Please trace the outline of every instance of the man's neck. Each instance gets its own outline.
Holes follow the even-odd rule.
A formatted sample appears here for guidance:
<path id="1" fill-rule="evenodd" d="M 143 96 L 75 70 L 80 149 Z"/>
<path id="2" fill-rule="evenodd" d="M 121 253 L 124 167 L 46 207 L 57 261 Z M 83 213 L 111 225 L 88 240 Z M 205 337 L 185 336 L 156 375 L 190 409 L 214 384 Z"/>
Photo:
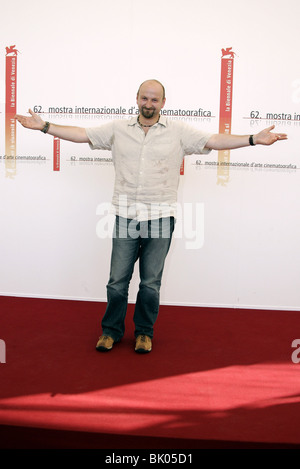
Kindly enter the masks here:
<path id="1" fill-rule="evenodd" d="M 160 119 L 160 115 L 154 117 L 150 119 L 145 118 L 143 115 L 139 114 L 138 119 L 138 123 L 145 129 L 149 128 L 156 124 L 159 120 Z"/>

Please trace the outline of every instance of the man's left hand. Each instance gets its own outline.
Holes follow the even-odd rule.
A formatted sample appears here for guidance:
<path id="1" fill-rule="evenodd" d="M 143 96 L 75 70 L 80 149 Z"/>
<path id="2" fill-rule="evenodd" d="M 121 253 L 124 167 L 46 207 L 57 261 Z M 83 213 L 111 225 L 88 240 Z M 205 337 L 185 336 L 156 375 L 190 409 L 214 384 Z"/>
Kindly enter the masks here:
<path id="1" fill-rule="evenodd" d="M 274 143 L 279 140 L 286 140 L 287 138 L 287 134 L 281 133 L 276 133 L 270 132 L 275 128 L 275 124 L 263 130 L 257 134 L 253 136 L 253 140 L 254 144 L 268 145 L 272 145 Z"/>

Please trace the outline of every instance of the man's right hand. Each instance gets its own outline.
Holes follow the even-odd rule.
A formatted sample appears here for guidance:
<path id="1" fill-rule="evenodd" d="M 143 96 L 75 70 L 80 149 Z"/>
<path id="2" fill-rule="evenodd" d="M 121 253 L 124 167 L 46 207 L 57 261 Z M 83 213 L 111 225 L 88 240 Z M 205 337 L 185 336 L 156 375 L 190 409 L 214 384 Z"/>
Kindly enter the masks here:
<path id="1" fill-rule="evenodd" d="M 76 126 L 71 126 L 59 125 L 51 123 L 47 131 L 47 135 L 48 134 L 61 139 L 71 141 L 75 143 L 91 143 L 87 135 L 85 128 Z M 41 130 L 45 127 L 45 123 L 40 116 L 29 109 L 30 116 L 16 115 L 15 117 L 18 122 L 24 127 L 28 129 L 37 130 Z"/>
<path id="2" fill-rule="evenodd" d="M 15 117 L 22 126 L 29 129 L 36 130 L 41 130 L 45 127 L 45 123 L 38 114 L 34 113 L 30 108 L 29 112 L 31 116 L 16 115 Z"/>

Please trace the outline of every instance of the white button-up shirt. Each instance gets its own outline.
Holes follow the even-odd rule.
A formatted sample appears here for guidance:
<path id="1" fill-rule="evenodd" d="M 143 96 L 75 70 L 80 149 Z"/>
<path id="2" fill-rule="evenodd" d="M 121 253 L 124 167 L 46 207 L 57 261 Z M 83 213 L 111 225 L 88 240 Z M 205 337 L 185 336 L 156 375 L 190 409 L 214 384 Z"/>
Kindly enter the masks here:
<path id="1" fill-rule="evenodd" d="M 176 216 L 177 193 L 180 175 L 180 169 L 184 156 L 190 154 L 207 154 L 210 150 L 204 147 L 212 134 L 204 133 L 180 121 L 176 121 L 161 115 L 159 122 L 150 128 L 146 134 L 137 121 L 137 116 L 127 120 L 115 120 L 101 126 L 86 129 L 87 135 L 90 141 L 90 148 L 95 149 L 108 150 L 112 152 L 112 158 L 115 169 L 115 182 L 112 203 L 115 214 L 127 218 L 136 218 L 139 222 L 169 216 Z"/>

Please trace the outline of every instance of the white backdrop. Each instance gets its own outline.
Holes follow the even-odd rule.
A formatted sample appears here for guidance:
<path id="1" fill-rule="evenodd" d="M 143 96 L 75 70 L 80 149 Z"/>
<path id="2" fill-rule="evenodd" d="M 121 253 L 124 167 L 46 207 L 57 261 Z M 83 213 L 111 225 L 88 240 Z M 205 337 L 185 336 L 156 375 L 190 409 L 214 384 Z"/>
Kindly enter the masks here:
<path id="1" fill-rule="evenodd" d="M 18 50 L 17 87 L 17 112 L 24 114 L 30 107 L 42 111 L 45 119 L 53 122 L 85 126 L 97 125 L 121 116 L 107 112 L 112 108 L 126 110 L 125 119 L 134 107 L 137 88 L 144 79 L 156 78 L 165 84 L 167 100 L 165 108 L 185 115 L 177 117 L 210 132 L 219 132 L 221 49 L 229 47 L 235 52 L 234 65 L 232 115 L 232 133 L 251 134 L 274 123 L 277 130 L 288 133 L 289 139 L 270 147 L 251 147 L 230 152 L 230 164 L 225 171 L 217 167 L 218 152 L 205 156 L 186 157 L 184 174 L 181 178 L 178 200 L 180 217 L 177 224 L 174 241 L 167 259 L 161 296 L 161 303 L 176 304 L 282 309 L 300 309 L 300 220 L 299 132 L 300 128 L 300 67 L 298 46 L 300 5 L 298 0 L 287 0 L 284 6 L 277 0 L 253 0 L 249 9 L 239 0 L 201 2 L 197 0 L 152 0 L 150 7 L 135 0 L 89 0 L 78 2 L 52 0 L 50 8 L 36 0 L 18 1 L 1 6 L 0 29 L 0 112 L 0 194 L 1 244 L 0 294 L 105 301 L 109 267 L 111 239 L 103 229 L 109 231 L 107 209 L 112 195 L 114 172 L 109 152 L 91 151 L 87 145 L 60 142 L 60 171 L 53 171 L 53 138 L 17 126 L 17 157 L 14 165 L 5 158 L 5 47 L 15 45 Z M 138 278 L 136 270 L 130 289 L 130 302 L 135 300 Z M 82 108 L 103 108 L 102 114 L 75 114 Z M 199 108 L 209 114 L 209 118 L 201 116 Z M 197 116 L 188 116 L 190 110 L 199 112 Z"/>

